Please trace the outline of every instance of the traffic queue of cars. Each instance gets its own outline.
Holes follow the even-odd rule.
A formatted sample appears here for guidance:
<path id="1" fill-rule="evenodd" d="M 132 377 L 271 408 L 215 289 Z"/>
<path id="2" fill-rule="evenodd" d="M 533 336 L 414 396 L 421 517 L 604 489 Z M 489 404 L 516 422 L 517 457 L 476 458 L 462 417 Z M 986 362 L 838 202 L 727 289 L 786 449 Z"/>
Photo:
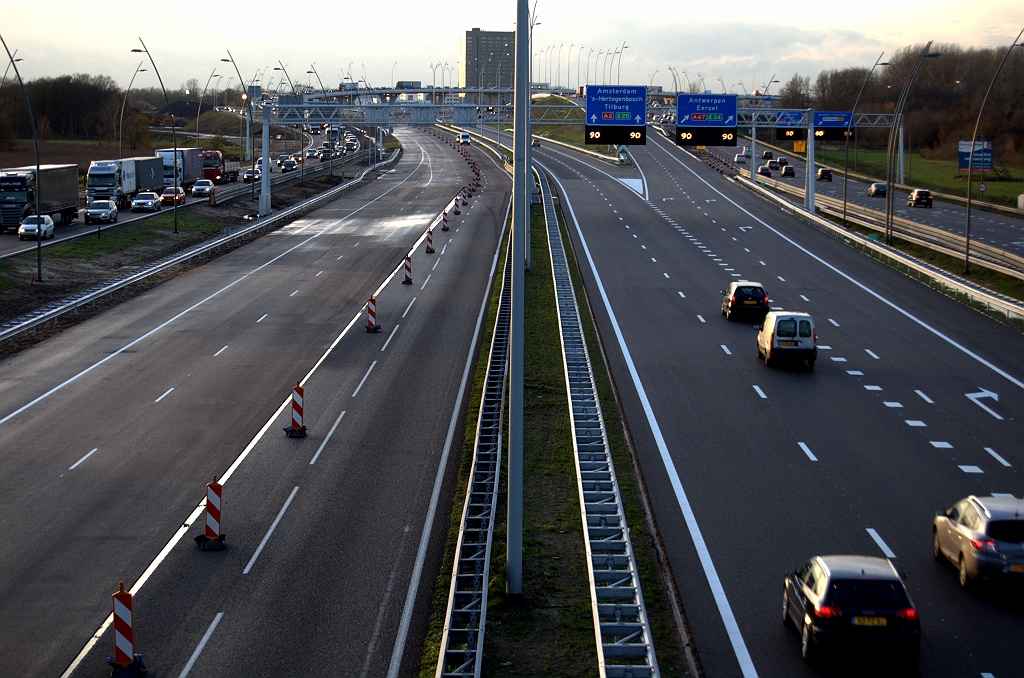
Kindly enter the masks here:
<path id="1" fill-rule="evenodd" d="M 884 659 L 913 674 L 920 656 L 921 624 L 918 611 L 904 584 L 905 575 L 898 572 L 890 559 L 863 555 L 815 555 L 784 575 L 782 586 L 782 624 L 798 631 L 801 656 L 809 663 L 817 664 L 834 655 Z M 960 587 L 967 591 L 983 584 L 1010 583 L 1024 586 L 1024 500 L 1008 496 L 970 496 L 935 514 L 932 523 L 933 556 L 937 561 L 950 562 L 956 567 Z M 728 321 L 743 320 L 759 324 L 756 339 L 757 356 L 768 366 L 789 364 L 813 369 L 817 354 L 817 334 L 813 318 L 809 313 L 771 310 L 769 296 L 761 282 L 733 280 L 722 293 L 721 313 Z"/>

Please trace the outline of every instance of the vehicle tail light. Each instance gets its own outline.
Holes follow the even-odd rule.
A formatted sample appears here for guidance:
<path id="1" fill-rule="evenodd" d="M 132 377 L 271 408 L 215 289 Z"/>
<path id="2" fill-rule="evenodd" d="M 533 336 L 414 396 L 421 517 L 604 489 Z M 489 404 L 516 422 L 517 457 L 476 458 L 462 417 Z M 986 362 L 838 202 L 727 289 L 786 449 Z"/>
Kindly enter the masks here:
<path id="1" fill-rule="evenodd" d="M 815 608 L 815 615 L 819 618 L 828 618 L 842 616 L 842 610 L 836 606 L 824 605 Z"/>
<path id="2" fill-rule="evenodd" d="M 982 551 L 990 553 L 999 553 L 998 544 L 994 541 L 989 539 L 972 539 L 971 542 L 972 547 L 979 551 Z"/>
<path id="3" fill-rule="evenodd" d="M 775 333 L 774 330 L 770 333 L 770 338 L 768 343 L 768 347 L 769 353 L 774 344 L 774 337 Z"/>
<path id="4" fill-rule="evenodd" d="M 814 344 L 816 347 L 817 343 L 817 335 L 816 330 L 815 328 L 813 335 Z"/>
<path id="5" fill-rule="evenodd" d="M 736 299 L 735 294 L 730 297 L 730 304 L 733 305 L 736 303 Z"/>
<path id="6" fill-rule="evenodd" d="M 910 607 L 912 608 L 905 608 L 897 610 L 896 615 L 899 618 L 910 620 L 918 620 L 918 614 L 916 608 Z"/>

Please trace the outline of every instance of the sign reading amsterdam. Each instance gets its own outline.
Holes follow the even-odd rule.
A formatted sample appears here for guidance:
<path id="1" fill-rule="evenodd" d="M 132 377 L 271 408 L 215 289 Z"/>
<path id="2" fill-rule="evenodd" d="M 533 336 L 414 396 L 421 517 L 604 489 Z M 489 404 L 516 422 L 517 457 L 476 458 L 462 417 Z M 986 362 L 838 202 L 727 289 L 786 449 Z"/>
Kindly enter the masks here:
<path id="1" fill-rule="evenodd" d="M 678 145 L 687 146 L 736 146 L 736 138 L 738 95 L 690 94 L 679 94 L 677 98 L 676 134 L 674 139 Z"/>
<path id="2" fill-rule="evenodd" d="M 646 120 L 647 88 L 642 86 L 601 86 L 591 85 L 586 88 L 585 144 L 646 145 Z"/>

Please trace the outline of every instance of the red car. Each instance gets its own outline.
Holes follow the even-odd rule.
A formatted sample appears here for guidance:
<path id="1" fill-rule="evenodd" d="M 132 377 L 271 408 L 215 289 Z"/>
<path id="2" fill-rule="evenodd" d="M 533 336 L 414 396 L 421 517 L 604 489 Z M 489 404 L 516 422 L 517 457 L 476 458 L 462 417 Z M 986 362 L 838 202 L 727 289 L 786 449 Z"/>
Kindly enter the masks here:
<path id="1" fill-rule="evenodd" d="M 166 205 L 185 204 L 186 200 L 186 195 L 183 188 L 179 187 L 169 187 L 165 188 L 161 195 L 161 204 Z"/>

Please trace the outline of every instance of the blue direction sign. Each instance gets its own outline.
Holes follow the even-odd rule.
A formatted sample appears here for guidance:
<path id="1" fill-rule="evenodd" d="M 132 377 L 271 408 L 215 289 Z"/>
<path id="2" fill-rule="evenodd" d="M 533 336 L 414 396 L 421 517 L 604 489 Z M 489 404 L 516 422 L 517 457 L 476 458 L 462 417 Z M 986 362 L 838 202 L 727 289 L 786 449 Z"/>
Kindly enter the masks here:
<path id="1" fill-rule="evenodd" d="M 690 94 L 678 94 L 677 99 L 677 108 L 676 125 L 682 127 L 737 127 L 737 117 L 738 95 Z"/>
<path id="2" fill-rule="evenodd" d="M 846 128 L 850 123 L 852 116 L 852 112 L 815 111 L 813 123 L 815 128 Z"/>
<path id="3" fill-rule="evenodd" d="M 586 124 L 598 126 L 640 126 L 646 123 L 647 88 L 643 86 L 600 86 L 592 85 L 586 87 Z"/>
<path id="4" fill-rule="evenodd" d="M 802 121 L 804 112 L 801 110 L 781 110 L 777 112 L 776 126 L 781 127 L 798 127 L 803 126 Z"/>

